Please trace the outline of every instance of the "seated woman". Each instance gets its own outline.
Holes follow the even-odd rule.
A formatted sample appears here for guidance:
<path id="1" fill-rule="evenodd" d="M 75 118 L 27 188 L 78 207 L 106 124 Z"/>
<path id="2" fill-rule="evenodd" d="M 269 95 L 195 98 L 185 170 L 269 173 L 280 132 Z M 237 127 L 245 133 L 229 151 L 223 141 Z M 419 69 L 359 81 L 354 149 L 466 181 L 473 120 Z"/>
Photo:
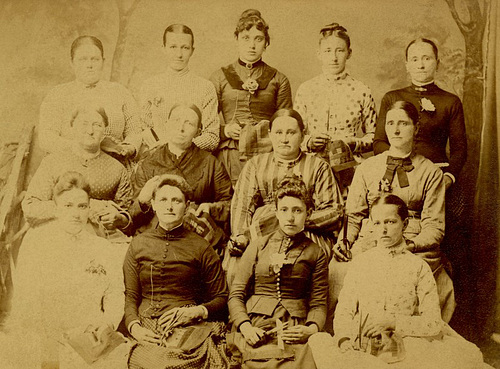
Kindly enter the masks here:
<path id="1" fill-rule="evenodd" d="M 32 179 L 30 183 L 22 206 L 25 218 L 33 227 L 55 218 L 55 207 L 53 189 L 55 183 L 61 174 L 71 170 L 83 174 L 90 185 L 90 219 L 98 234 L 104 236 L 116 235 L 115 229 L 125 229 L 130 223 L 130 217 L 127 211 L 132 201 L 132 188 L 128 172 L 122 164 L 112 157 L 101 151 L 100 146 L 109 123 L 107 114 L 102 107 L 88 103 L 83 103 L 74 113 L 70 122 L 72 128 L 73 144 L 70 149 L 64 152 L 56 152 L 44 158 Z"/>
<path id="2" fill-rule="evenodd" d="M 125 322 L 130 333 L 138 342 L 131 352 L 129 362 L 129 368 L 178 368 L 182 367 L 205 368 L 229 368 L 220 340 L 224 325 L 221 321 L 227 319 L 227 287 L 220 261 L 213 248 L 199 236 L 183 227 L 183 219 L 192 190 L 186 180 L 176 175 L 164 175 L 153 192 L 151 204 L 159 222 L 158 226 L 138 235 L 133 239 L 126 256 L 124 264 L 125 296 Z"/>
<path id="3" fill-rule="evenodd" d="M 460 336 L 441 320 L 437 287 L 429 265 L 420 258 L 408 251 L 408 241 L 403 235 L 411 220 L 406 202 L 394 195 L 390 194 L 374 199 L 371 205 L 370 215 L 377 243 L 376 247 L 367 251 L 352 262 L 352 266 L 346 276 L 344 287 L 341 292 L 334 319 L 335 335 L 333 339 L 326 333 L 320 333 L 311 337 L 309 343 L 318 369 L 341 368 L 423 368 L 436 369 L 446 368 L 453 369 L 492 368 L 483 363 L 481 352 L 477 347 Z"/>
<path id="4" fill-rule="evenodd" d="M 55 221 L 37 228 L 26 235 L 20 248 L 14 282 L 14 291 L 11 314 L 6 323 L 6 335 L 0 338 L 2 348 L 0 358 L 2 368 L 103 368 L 122 368 L 126 365 L 128 346 L 124 344 L 114 349 L 106 359 L 100 358 L 92 365 L 85 361 L 98 358 L 81 354 L 83 350 L 79 337 L 88 340 L 90 336 L 94 352 L 104 352 L 125 341 L 120 335 L 112 330 L 118 326 L 123 314 L 123 276 L 121 270 L 121 261 L 117 259 L 112 245 L 106 240 L 85 231 L 90 209 L 90 186 L 80 173 L 66 172 L 59 178 L 53 190 L 54 200 Z"/>
<path id="5" fill-rule="evenodd" d="M 370 89 L 361 82 L 353 78 L 345 71 L 347 60 L 352 56 L 351 41 L 346 29 L 337 23 L 332 23 L 322 28 L 320 32 L 319 48 L 317 53 L 322 65 L 322 74 L 301 84 L 297 91 L 294 107 L 303 117 L 306 129 L 306 133 L 303 145 L 307 151 L 313 152 L 329 161 L 341 182 L 343 190 L 350 184 L 354 173 L 354 167 L 357 163 L 352 154 L 353 153 L 362 161 L 361 153 L 371 151 L 376 119 L 375 104 Z"/>
<path id="6" fill-rule="evenodd" d="M 140 162 L 133 177 L 136 199 L 130 210 L 135 228 L 156 226 L 158 222 L 156 218 L 153 222 L 154 213 L 150 205 L 153 191 L 159 183 L 160 175 L 167 174 L 175 174 L 184 178 L 193 189 L 193 194 L 189 208 L 195 210 L 188 213 L 185 225 L 196 231 L 214 246 L 226 239 L 223 230 L 228 227 L 229 210 L 232 193 L 232 187 L 230 179 L 222 164 L 212 155 L 194 145 L 193 140 L 201 134 L 202 112 L 194 105 L 175 104 L 171 109 L 166 126 L 169 133 L 166 144 L 158 148 Z M 199 220 L 195 216 L 208 218 Z M 210 224 L 216 229 L 208 229 Z M 207 226 L 203 226 L 203 221 L 207 222 Z"/>
<path id="7" fill-rule="evenodd" d="M 305 344 L 310 336 L 323 328 L 326 315 L 326 300 L 328 288 L 327 271 L 328 260 L 321 248 L 305 236 L 303 232 L 306 220 L 312 209 L 312 199 L 304 182 L 297 177 L 287 177 L 279 183 L 275 192 L 275 199 L 279 229 L 266 237 L 252 241 L 243 255 L 234 281 L 230 288 L 229 309 L 234 331 L 228 338 L 228 344 L 233 354 L 233 359 L 241 363 L 241 368 L 315 368 Z"/>
<path id="8" fill-rule="evenodd" d="M 57 86 L 48 93 L 41 106 L 39 133 L 41 147 L 49 153 L 64 152 L 72 148 L 72 130 L 69 124 L 75 111 L 82 101 L 91 99 L 102 102 L 108 115 L 109 121 L 102 144 L 103 150 L 123 160 L 133 157 L 139 148 L 142 140 L 141 135 L 141 127 L 136 103 L 131 93 L 123 86 L 115 82 L 106 81 L 101 79 L 104 61 L 104 53 L 103 46 L 100 40 L 92 36 L 80 36 L 74 40 L 71 46 L 71 63 L 76 79 L 70 82 Z"/>
<path id="9" fill-rule="evenodd" d="M 351 253 L 354 258 L 359 254 L 375 246 L 376 242 L 373 232 L 373 224 L 369 218 L 369 210 L 374 200 L 383 193 L 392 193 L 402 198 L 408 206 L 410 213 L 409 221 L 404 233 L 408 241 L 408 250 L 424 259 L 430 266 L 436 278 L 444 320 L 448 322 L 455 307 L 452 282 L 441 262 L 440 244 L 444 235 L 444 207 L 445 189 L 442 171 L 429 160 L 414 152 L 414 137 L 418 130 L 418 111 L 410 102 L 396 101 L 387 111 L 386 129 L 391 146 L 388 151 L 368 159 L 357 168 L 350 189 L 346 206 L 346 213 L 348 220 L 343 231 L 343 239 L 338 242 L 334 250 L 337 261 L 333 258 L 330 264 L 331 291 L 332 303 L 329 307 L 331 314 L 336 299 L 341 289 L 348 263 L 341 263 L 350 259 Z"/>
<path id="10" fill-rule="evenodd" d="M 277 226 L 276 210 L 274 200 L 274 196 L 278 183 L 285 177 L 293 174 L 301 176 L 308 190 L 312 193 L 313 203 L 305 224 L 306 235 L 318 243 L 329 259 L 335 239 L 334 231 L 339 229 L 343 211 L 343 202 L 338 185 L 327 162 L 320 158 L 302 153 L 300 147 L 303 138 L 304 126 L 301 116 L 295 111 L 291 109 L 280 109 L 271 117 L 269 134 L 273 148 L 273 152 L 259 155 L 249 160 L 245 166 L 237 183 L 231 206 L 231 220 L 232 240 L 229 251 L 235 255 L 240 255 L 247 245 L 250 239 L 267 235 L 276 230 Z"/>

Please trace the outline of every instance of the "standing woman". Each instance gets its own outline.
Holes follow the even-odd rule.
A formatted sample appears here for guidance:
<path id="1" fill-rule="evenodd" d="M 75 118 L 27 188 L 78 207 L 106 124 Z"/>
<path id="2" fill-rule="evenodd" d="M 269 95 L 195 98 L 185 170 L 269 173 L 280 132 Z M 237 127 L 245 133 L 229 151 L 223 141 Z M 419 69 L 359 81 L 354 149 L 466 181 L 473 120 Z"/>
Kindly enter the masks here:
<path id="1" fill-rule="evenodd" d="M 350 184 L 354 171 L 351 167 L 356 164 L 350 152 L 358 155 L 371 150 L 376 120 L 375 104 L 370 89 L 361 82 L 351 77 L 345 69 L 347 61 L 352 54 L 350 38 L 346 29 L 337 23 L 332 23 L 322 28 L 320 32 L 319 48 L 317 55 L 322 64 L 322 74 L 305 82 L 298 88 L 295 101 L 295 108 L 303 118 L 306 130 L 303 146 L 309 152 L 313 152 L 327 160 L 338 174 L 344 187 Z M 336 152 L 338 148 L 343 148 L 340 154 Z"/>
<path id="2" fill-rule="evenodd" d="M 131 93 L 123 86 L 115 82 L 101 80 L 104 61 L 104 52 L 102 42 L 94 36 L 80 36 L 74 40 L 71 46 L 71 63 L 75 76 L 74 81 L 59 85 L 52 89 L 42 103 L 40 113 L 39 131 L 41 147 L 48 153 L 68 151 L 72 144 L 71 119 L 74 112 L 83 100 L 96 100 L 102 105 L 108 116 L 109 122 L 101 148 L 121 160 L 133 157 L 138 149 L 141 142 L 141 129 L 138 117 L 136 103 Z"/>
<path id="3" fill-rule="evenodd" d="M 467 279 L 470 274 L 470 261 L 469 251 L 465 249 L 467 234 L 467 227 L 464 212 L 466 208 L 463 195 L 454 183 L 458 178 L 467 157 L 467 143 L 463 109 L 461 101 L 457 96 L 443 90 L 434 83 L 435 75 L 439 65 L 438 50 L 434 42 L 428 39 L 420 38 L 409 43 L 406 50 L 406 67 L 412 82 L 411 86 L 386 93 L 382 100 L 374 140 L 374 152 L 377 154 L 387 150 L 389 145 L 385 127 L 386 115 L 389 108 L 395 101 L 400 100 L 411 102 L 419 111 L 419 131 L 415 140 L 415 151 L 441 167 L 443 171 L 446 190 L 446 235 L 442 244 L 442 249 L 453 265 L 453 277 L 457 291 L 457 298 L 459 302 L 467 302 Z M 447 145 L 449 145 L 449 156 L 447 152 Z"/>
<path id="4" fill-rule="evenodd" d="M 262 61 L 262 55 L 270 43 L 269 28 L 258 10 L 250 9 L 242 13 L 234 34 L 237 42 L 239 57 L 237 61 L 216 71 L 210 78 L 215 86 L 219 101 L 219 108 L 224 118 L 224 122 L 221 127 L 219 150 L 218 156 L 225 166 L 234 185 L 246 161 L 257 154 L 269 152 L 273 149 L 268 135 L 269 127 L 269 118 L 280 108 L 292 108 L 291 88 L 287 77 Z"/>

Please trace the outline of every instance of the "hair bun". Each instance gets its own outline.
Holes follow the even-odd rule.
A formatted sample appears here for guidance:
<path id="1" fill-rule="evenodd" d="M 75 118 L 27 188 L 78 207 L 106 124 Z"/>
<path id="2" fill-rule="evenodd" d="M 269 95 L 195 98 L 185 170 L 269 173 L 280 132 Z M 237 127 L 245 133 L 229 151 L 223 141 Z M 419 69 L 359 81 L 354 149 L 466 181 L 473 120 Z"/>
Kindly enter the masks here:
<path id="1" fill-rule="evenodd" d="M 240 19 L 243 19 L 248 18 L 254 16 L 260 18 L 262 18 L 260 11 L 259 11 L 255 9 L 247 9 L 241 14 Z"/>

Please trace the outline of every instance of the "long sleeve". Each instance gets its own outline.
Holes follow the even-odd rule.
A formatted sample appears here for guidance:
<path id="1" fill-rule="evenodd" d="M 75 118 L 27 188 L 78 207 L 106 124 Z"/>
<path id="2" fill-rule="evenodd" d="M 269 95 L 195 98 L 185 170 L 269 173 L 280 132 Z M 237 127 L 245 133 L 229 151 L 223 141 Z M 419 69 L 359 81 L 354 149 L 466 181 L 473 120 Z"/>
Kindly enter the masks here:
<path id="1" fill-rule="evenodd" d="M 127 328 L 131 322 L 135 320 L 139 320 L 138 309 L 142 299 L 141 291 L 141 287 L 139 275 L 139 265 L 134 254 L 134 239 L 128 249 L 123 266 L 123 272 L 125 288 L 125 321 Z"/>
<path id="2" fill-rule="evenodd" d="M 102 302 L 103 311 L 103 315 L 105 322 L 113 324 L 113 328 L 117 328 L 123 316 L 124 308 L 124 288 L 122 267 L 123 265 L 123 260 L 117 258 L 116 253 L 113 247 L 108 241 L 100 240 L 103 244 L 100 252 L 104 253 L 105 248 L 108 251 L 103 260 L 107 264 L 106 271 L 106 277 L 109 282 L 108 288 L 105 290 Z"/>
<path id="3" fill-rule="evenodd" d="M 241 257 L 236 275 L 230 287 L 230 292 L 228 304 L 230 315 L 230 319 L 237 328 L 245 321 L 250 321 L 247 311 L 246 306 L 248 287 L 254 278 L 255 266 L 257 259 L 259 241 L 252 241 L 249 245 Z"/>
<path id="4" fill-rule="evenodd" d="M 232 186 L 231 181 L 227 172 L 222 163 L 217 160 L 216 159 L 213 171 L 214 171 L 214 177 L 213 181 L 215 197 L 216 202 L 212 203 L 210 210 L 210 214 L 216 221 L 225 222 L 228 220 L 229 216 L 231 200 L 233 196 L 233 190 Z"/>
<path id="5" fill-rule="evenodd" d="M 304 91 L 306 89 L 302 83 L 297 90 L 294 103 L 294 109 L 299 113 L 303 120 L 304 126 L 304 130 L 305 134 L 301 146 L 302 152 L 309 152 L 308 144 L 311 138 L 309 127 L 309 123 L 307 111 L 307 98 Z"/>
<path id="6" fill-rule="evenodd" d="M 236 185 L 234 194 L 231 205 L 231 224 L 232 234 L 236 236 L 242 234 L 249 236 L 249 227 L 251 223 L 253 215 L 256 209 L 256 202 L 259 197 L 259 192 L 257 180 L 257 169 L 254 160 L 250 160 L 244 167 L 240 175 Z"/>
<path id="7" fill-rule="evenodd" d="M 114 198 L 115 203 L 125 210 L 127 210 L 131 206 L 133 198 L 133 190 L 129 174 L 127 170 L 123 168 L 117 190 L 116 190 Z"/>
<path id="8" fill-rule="evenodd" d="M 376 123 L 375 136 L 374 134 L 373 144 L 374 154 L 376 155 L 388 150 L 390 146 L 386 133 L 385 128 L 386 115 L 389 108 L 393 101 L 392 100 L 389 94 L 385 94 L 381 102 L 380 108 L 378 116 Z"/>
<path id="9" fill-rule="evenodd" d="M 125 89 L 124 94 L 124 103 L 122 107 L 123 116 L 124 116 L 125 125 L 123 134 L 124 138 L 124 142 L 130 143 L 135 147 L 137 152 L 139 151 L 142 141 L 141 133 L 143 129 L 140 118 L 140 113 L 138 105 L 136 101 L 132 95 L 129 91 Z"/>
<path id="10" fill-rule="evenodd" d="M 373 141 L 376 125 L 377 117 L 375 103 L 370 90 L 369 92 L 369 88 L 367 94 L 362 102 L 361 113 L 362 125 L 361 125 L 364 136 L 360 138 L 356 137 L 356 152 L 366 152 L 372 150 Z"/>
<path id="11" fill-rule="evenodd" d="M 201 149 L 212 151 L 216 149 L 219 143 L 219 139 L 220 123 L 218 113 L 218 99 L 214 88 L 211 83 L 207 83 L 206 90 L 204 93 L 203 104 L 201 108 L 202 112 L 202 130 L 201 134 L 193 139 L 194 144 Z"/>
<path id="12" fill-rule="evenodd" d="M 467 140 L 463 109 L 461 101 L 457 98 L 454 105 L 451 108 L 449 126 L 449 145 L 450 149 L 449 162 L 450 165 L 446 168 L 443 168 L 444 172 L 450 172 L 456 179 L 458 176 L 467 159 Z"/>
<path id="13" fill-rule="evenodd" d="M 436 170 L 425 179 L 425 191 L 420 223 L 421 229 L 420 233 L 411 240 L 415 243 L 416 252 L 430 251 L 438 249 L 441 242 L 444 236 L 445 226 L 445 188 L 442 171 Z"/>
<path id="14" fill-rule="evenodd" d="M 55 204 L 53 200 L 53 188 L 57 178 L 53 178 L 51 167 L 48 157 L 43 159 L 40 165 L 34 175 L 28 187 L 26 195 L 22 203 L 22 207 L 25 219 L 30 225 L 35 226 L 53 219 L 55 218 Z"/>
<path id="15" fill-rule="evenodd" d="M 340 292 L 338 303 L 335 310 L 334 323 L 335 339 L 337 340 L 344 337 L 352 338 L 353 333 L 353 328 L 355 325 L 355 318 L 358 312 L 359 300 L 358 293 L 359 289 L 358 287 L 360 275 L 356 268 L 355 261 L 354 261 L 345 277 L 343 286 Z"/>
<path id="16" fill-rule="evenodd" d="M 343 215 L 343 199 L 339 187 L 331 169 L 327 163 L 323 161 L 320 164 L 318 169 L 315 174 L 313 199 L 314 205 L 314 209 L 307 219 L 306 228 L 313 229 L 322 229 L 329 226 L 337 226 L 334 228 L 338 229 Z"/>
<path id="17" fill-rule="evenodd" d="M 306 320 L 306 323 L 315 323 L 321 331 L 325 323 L 327 307 L 328 285 L 328 262 L 325 254 L 322 250 L 318 250 L 319 255 L 316 261 L 315 267 L 312 276 L 311 293 L 309 301 L 309 309 Z"/>
<path id="18" fill-rule="evenodd" d="M 411 336 L 418 337 L 433 336 L 438 334 L 442 328 L 443 324 L 441 319 L 441 315 L 436 283 L 430 268 L 425 262 L 422 262 L 417 281 L 416 292 L 418 303 L 418 312 L 412 316 L 396 314 L 396 332 L 403 336 Z"/>
<path id="19" fill-rule="evenodd" d="M 276 98 L 276 106 L 277 110 L 285 108 L 290 108 L 290 110 L 293 106 L 292 101 L 292 97 L 290 84 L 286 76 L 282 75 L 281 74 L 282 78 L 281 77 L 279 81 L 279 84 L 280 83 Z"/>
<path id="20" fill-rule="evenodd" d="M 212 247 L 207 246 L 202 255 L 201 264 L 202 262 L 202 274 L 204 289 L 206 292 L 207 301 L 202 304 L 207 310 L 209 318 L 217 318 L 222 319 L 227 305 L 228 293 L 227 285 L 224 272 L 222 268 L 221 262 L 218 256 Z"/>
<path id="21" fill-rule="evenodd" d="M 351 244 L 357 239 L 361 228 L 363 219 L 369 218 L 369 208 L 367 196 L 368 192 L 367 183 L 364 177 L 364 166 L 360 166 L 355 172 L 352 182 L 350 186 L 346 206 L 346 215 L 348 218 L 348 230 L 347 237 Z"/>

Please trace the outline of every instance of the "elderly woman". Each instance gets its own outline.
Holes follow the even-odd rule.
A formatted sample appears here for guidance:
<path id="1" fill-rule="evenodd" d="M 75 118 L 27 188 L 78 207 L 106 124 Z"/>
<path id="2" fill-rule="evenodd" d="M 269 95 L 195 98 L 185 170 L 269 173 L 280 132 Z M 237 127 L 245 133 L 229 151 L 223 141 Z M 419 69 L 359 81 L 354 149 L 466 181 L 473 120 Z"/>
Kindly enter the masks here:
<path id="1" fill-rule="evenodd" d="M 375 199 L 371 204 L 370 218 L 378 245 L 356 258 L 346 277 L 335 314 L 335 335 L 333 339 L 325 332 L 312 336 L 309 342 L 318 369 L 327 369 L 335 367 L 352 368 L 428 368 L 435 369 L 448 368 L 475 369 L 492 367 L 483 363 L 481 352 L 474 344 L 466 341 L 441 320 L 436 284 L 429 265 L 409 251 L 404 232 L 411 222 L 410 213 L 405 201 L 394 195 L 390 194 Z"/>
<path id="2" fill-rule="evenodd" d="M 55 208 L 53 188 L 57 180 L 62 173 L 72 170 L 83 174 L 90 185 L 90 216 L 92 224 L 100 235 L 111 236 L 115 230 L 124 229 L 130 224 L 130 217 L 127 210 L 132 200 L 132 188 L 127 170 L 122 164 L 101 150 L 100 146 L 105 134 L 106 129 L 109 125 L 109 117 L 102 107 L 86 103 L 77 108 L 70 121 L 73 139 L 71 148 L 64 152 L 54 152 L 43 159 L 30 183 L 22 206 L 26 220 L 33 226 L 52 220 L 55 216 Z"/>
<path id="3" fill-rule="evenodd" d="M 375 104 L 370 89 L 361 82 L 351 77 L 345 70 L 347 61 L 352 54 L 351 41 L 346 29 L 337 23 L 333 23 L 321 28 L 318 55 L 322 65 L 322 74 L 301 84 L 297 91 L 294 107 L 303 117 L 306 130 L 303 146 L 306 151 L 316 153 L 327 160 L 337 172 L 344 188 L 350 184 L 354 173 L 353 166 L 357 164 L 350 152 L 358 155 L 371 150 L 376 118 Z"/>
<path id="4" fill-rule="evenodd" d="M 11 314 L 5 325 L 6 335 L 0 338 L 3 347 L 1 360 L 3 368 L 123 368 L 126 364 L 128 348 L 125 344 L 113 349 L 125 340 L 112 330 L 118 326 L 123 313 L 123 276 L 121 270 L 121 260 L 116 258 L 113 246 L 108 241 L 85 231 L 90 209 L 90 186 L 81 174 L 76 172 L 68 172 L 61 175 L 53 188 L 55 221 L 37 228 L 26 235 L 20 249 L 14 282 L 14 294 Z M 113 350 L 106 359 L 99 356 L 109 350 Z M 85 341 L 92 344 L 85 347 Z"/>
<path id="5" fill-rule="evenodd" d="M 149 227 L 157 225 L 157 219 L 153 220 L 154 214 L 150 205 L 153 190 L 158 186 L 161 174 L 175 174 L 183 177 L 193 189 L 193 195 L 190 207 L 193 211 L 189 212 L 186 225 L 194 229 L 199 229 L 200 233 L 213 245 L 225 240 L 223 229 L 228 227 L 230 201 L 232 196 L 232 188 L 230 179 L 222 164 L 212 155 L 194 145 L 194 141 L 201 133 L 202 112 L 194 105 L 175 104 L 171 109 L 166 126 L 169 133 L 166 144 L 158 148 L 138 164 L 133 180 L 136 196 L 136 200 L 131 209 L 131 214 L 136 228 L 143 226 Z M 208 225 L 200 228 L 191 226 L 192 221 L 196 225 L 204 225 L 201 219 L 195 217 L 204 217 Z M 207 229 L 211 223 L 217 229 Z"/>
<path id="6" fill-rule="evenodd" d="M 462 240 L 469 238 L 467 232 L 468 228 L 464 195 L 459 185 L 452 185 L 459 179 L 459 175 L 466 161 L 467 155 L 467 140 L 463 108 L 459 97 L 439 88 L 434 81 L 439 64 L 438 49 L 435 43 L 428 39 L 415 39 L 409 43 L 406 49 L 406 68 L 411 78 L 411 86 L 386 93 L 382 99 L 377 127 L 374 140 L 374 150 L 376 154 L 386 151 L 389 147 L 388 138 L 385 127 L 385 118 L 389 107 L 395 100 L 404 100 L 412 103 L 420 111 L 420 128 L 415 143 L 415 151 L 443 169 L 446 192 L 446 234 L 443 240 L 442 249 L 453 266 L 453 276 L 457 293 L 458 307 L 469 304 L 470 257 L 468 243 Z M 473 316 L 463 318 L 465 322 Z"/>
<path id="7" fill-rule="evenodd" d="M 373 231 L 373 224 L 368 217 L 370 208 L 375 199 L 385 193 L 391 193 L 402 198 L 408 206 L 410 213 L 408 223 L 404 233 L 407 240 L 408 250 L 424 259 L 430 266 L 435 276 L 444 320 L 448 322 L 452 315 L 455 305 L 452 282 L 441 262 L 440 244 L 444 235 L 444 203 L 445 189 L 442 171 L 429 160 L 414 152 L 414 137 L 418 130 L 418 111 L 410 102 L 397 101 L 389 107 L 386 117 L 386 129 L 391 146 L 388 151 L 368 159 L 357 168 L 349 193 L 346 206 L 346 214 L 348 219 L 342 232 L 343 236 L 334 249 L 335 255 L 340 262 L 333 259 L 330 265 L 331 288 L 335 297 L 340 292 L 347 267 L 350 263 L 342 263 L 350 260 L 351 254 L 355 258 L 361 253 L 375 246 L 376 242 Z"/>
<path id="8" fill-rule="evenodd" d="M 287 177 L 279 183 L 275 192 L 275 199 L 279 229 L 266 237 L 252 241 L 242 257 L 235 279 L 231 287 L 228 305 L 235 332 L 228 337 L 228 342 L 233 353 L 233 359 L 240 362 L 242 368 L 316 368 L 305 345 L 310 336 L 323 328 L 326 315 L 326 300 L 328 288 L 327 257 L 320 247 L 305 236 L 303 232 L 307 218 L 312 209 L 312 201 L 309 191 L 303 181 L 296 177 Z"/>
<path id="9" fill-rule="evenodd" d="M 183 219 L 192 190 L 187 182 L 182 177 L 175 175 L 165 175 L 154 190 L 151 205 L 158 219 L 158 226 L 136 236 L 129 247 L 123 267 L 125 280 L 125 321 L 129 331 L 138 343 L 132 350 L 129 361 L 129 368 L 229 368 L 220 340 L 224 325 L 220 321 L 226 319 L 227 286 L 219 258 L 211 246 L 198 235 L 184 228 Z"/>
<path id="10" fill-rule="evenodd" d="M 320 158 L 302 153 L 300 147 L 303 137 L 304 126 L 301 116 L 295 111 L 291 109 L 281 109 L 274 114 L 269 122 L 270 130 L 269 134 L 274 152 L 259 155 L 249 160 L 242 171 L 236 187 L 231 206 L 231 216 L 232 246 L 230 250 L 233 254 L 240 254 L 246 247 L 251 239 L 272 233 L 277 228 L 276 208 L 273 200 L 277 185 L 284 177 L 294 174 L 300 176 L 308 189 L 313 195 L 313 204 L 305 223 L 306 234 L 319 244 L 329 259 L 335 239 L 333 232 L 339 229 L 343 212 L 343 202 L 340 191 L 331 169 L 327 162 Z"/>
<path id="11" fill-rule="evenodd" d="M 288 79 L 280 72 L 263 62 L 262 55 L 270 43 L 269 28 L 258 10 L 250 9 L 242 13 L 234 33 L 237 44 L 239 56 L 237 61 L 215 72 L 210 78 L 215 86 L 219 102 L 219 111 L 223 114 L 224 122 L 221 126 L 219 150 L 219 158 L 225 166 L 234 185 L 235 184 L 246 160 L 258 154 L 272 151 L 272 147 L 268 134 L 270 117 L 279 109 L 292 107 L 291 89 Z"/>
<path id="12" fill-rule="evenodd" d="M 100 40 L 92 36 L 80 36 L 71 44 L 71 63 L 76 79 L 71 82 L 60 85 L 51 90 L 42 103 L 40 112 L 39 135 L 41 148 L 50 153 L 64 152 L 70 149 L 72 145 L 72 130 L 70 124 L 73 113 L 83 100 L 94 100 L 99 101 L 107 112 L 109 123 L 105 131 L 105 138 L 102 143 L 102 149 L 122 160 L 133 157 L 141 144 L 141 129 L 135 100 L 129 91 L 119 83 L 106 81 L 101 79 L 104 61 L 104 49 Z"/>

